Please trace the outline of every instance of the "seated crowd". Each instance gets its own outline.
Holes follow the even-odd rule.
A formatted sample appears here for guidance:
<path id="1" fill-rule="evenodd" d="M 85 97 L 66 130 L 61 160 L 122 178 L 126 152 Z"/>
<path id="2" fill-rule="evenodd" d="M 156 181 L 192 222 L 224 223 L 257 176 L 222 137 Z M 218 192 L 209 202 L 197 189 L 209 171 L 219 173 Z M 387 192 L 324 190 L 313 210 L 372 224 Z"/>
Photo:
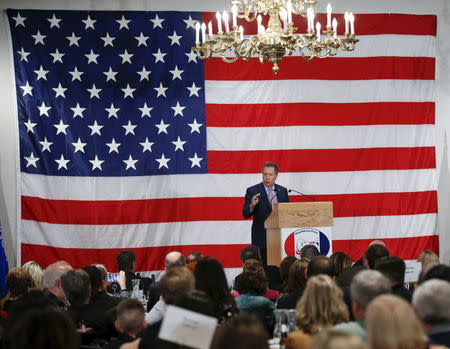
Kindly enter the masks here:
<path id="1" fill-rule="evenodd" d="M 417 260 L 423 265 L 418 282 L 413 284 L 405 284 L 405 262 L 397 256 L 391 256 L 383 242 L 378 240 L 371 243 L 360 260 L 355 263 L 344 252 L 336 252 L 330 257 L 322 256 L 315 246 L 309 245 L 302 248 L 299 259 L 291 256 L 284 258 L 279 266 L 263 266 L 257 246 L 247 246 L 241 251 L 242 271 L 229 283 L 222 265 L 216 258 L 203 256 L 201 252 L 193 252 L 186 257 L 174 250 L 165 256 L 165 271 L 159 281 L 141 276 L 135 272 L 136 259 L 133 251 L 121 251 L 117 256 L 117 266 L 120 271 L 117 281 L 110 282 L 106 268 L 102 264 L 88 265 L 80 269 L 73 269 L 66 261 L 57 261 L 43 269 L 35 262 L 31 261 L 10 270 L 6 278 L 8 293 L 1 302 L 0 331 L 0 348 L 72 349 L 83 348 L 127 349 L 136 348 L 179 348 L 188 347 L 160 335 L 171 310 L 175 308 L 214 320 L 217 325 L 211 334 L 210 349 L 236 349 L 280 347 L 280 342 L 286 349 L 417 349 L 450 347 L 450 267 L 439 263 L 438 257 L 432 251 L 424 251 Z M 293 314 L 295 319 L 280 326 L 281 314 Z"/>

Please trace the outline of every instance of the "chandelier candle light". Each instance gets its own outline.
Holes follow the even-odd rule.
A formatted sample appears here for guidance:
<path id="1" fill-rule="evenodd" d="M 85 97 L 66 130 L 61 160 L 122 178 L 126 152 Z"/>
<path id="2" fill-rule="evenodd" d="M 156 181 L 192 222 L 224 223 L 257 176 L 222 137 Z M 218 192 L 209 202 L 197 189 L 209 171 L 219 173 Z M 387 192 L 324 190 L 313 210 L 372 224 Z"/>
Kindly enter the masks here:
<path id="1" fill-rule="evenodd" d="M 290 56 L 297 50 L 306 61 L 310 61 L 315 57 L 322 58 L 336 55 L 339 49 L 346 51 L 353 51 L 358 40 L 355 36 L 354 23 L 354 14 L 346 12 L 344 16 L 345 24 L 345 32 L 342 38 L 337 36 L 338 24 L 337 19 L 332 17 L 332 7 L 328 3 L 327 10 L 327 22 L 324 31 L 320 22 L 314 23 L 314 6 L 317 2 L 313 0 L 232 0 L 231 5 L 231 31 L 229 14 L 225 11 L 216 13 L 216 23 L 196 23 L 196 40 L 194 50 L 199 58 L 207 59 L 215 54 L 221 57 L 226 63 L 232 63 L 240 58 L 246 61 L 253 56 L 258 56 L 262 64 L 268 61 L 273 63 L 272 71 L 276 74 L 280 69 L 278 65 L 284 56 Z M 257 35 L 252 35 L 244 38 L 244 28 L 237 25 L 237 18 L 243 18 L 249 22 L 256 20 L 257 24 Z M 297 33 L 297 28 L 293 24 L 293 15 L 299 15 L 307 19 L 307 33 Z M 267 28 L 263 27 L 261 14 L 269 16 Z M 214 35 L 213 30 L 216 26 L 218 32 Z M 208 36 L 206 36 L 206 28 L 208 28 Z"/>

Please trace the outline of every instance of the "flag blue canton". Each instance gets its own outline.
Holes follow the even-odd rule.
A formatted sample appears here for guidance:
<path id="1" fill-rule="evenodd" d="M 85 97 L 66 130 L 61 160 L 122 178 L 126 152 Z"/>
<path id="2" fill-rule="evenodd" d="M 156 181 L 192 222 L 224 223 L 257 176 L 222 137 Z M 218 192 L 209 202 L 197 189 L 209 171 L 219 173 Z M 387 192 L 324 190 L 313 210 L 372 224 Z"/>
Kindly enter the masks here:
<path id="1" fill-rule="evenodd" d="M 203 63 L 197 59 L 191 49 L 195 40 L 194 22 L 201 19 L 201 13 L 169 12 L 43 11 L 8 10 L 14 56 L 20 138 L 21 171 L 38 174 L 72 176 L 129 176 L 198 173 L 207 173 L 206 130 Z"/>

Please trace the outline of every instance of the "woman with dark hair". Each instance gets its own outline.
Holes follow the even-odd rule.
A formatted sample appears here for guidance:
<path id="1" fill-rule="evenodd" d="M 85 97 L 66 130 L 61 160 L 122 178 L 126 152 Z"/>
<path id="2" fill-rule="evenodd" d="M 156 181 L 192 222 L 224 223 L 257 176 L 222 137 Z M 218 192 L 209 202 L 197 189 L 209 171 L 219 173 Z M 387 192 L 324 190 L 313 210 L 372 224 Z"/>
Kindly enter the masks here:
<path id="1" fill-rule="evenodd" d="M 298 260 L 293 264 L 289 270 L 288 278 L 287 283 L 285 290 L 286 293 L 281 296 L 277 301 L 276 305 L 278 309 L 295 309 L 296 305 L 298 301 L 302 295 L 307 282 L 306 276 L 306 272 L 309 262 L 309 260 L 305 258 Z"/>
<path id="2" fill-rule="evenodd" d="M 281 261 L 280 266 L 280 276 L 282 284 L 282 290 L 283 292 L 287 292 L 285 289 L 288 281 L 288 277 L 290 268 L 297 260 L 298 259 L 294 256 L 287 256 Z"/>
<path id="3" fill-rule="evenodd" d="M 267 277 L 262 268 L 249 268 L 244 270 L 240 279 L 239 286 L 239 290 L 240 295 L 236 298 L 237 307 L 240 312 L 249 313 L 257 316 L 264 324 L 270 334 L 274 323 L 274 316 L 273 311 L 275 307 L 274 303 L 270 300 L 264 297 L 263 296 L 267 289 Z"/>
<path id="4" fill-rule="evenodd" d="M 343 252 L 339 251 L 334 253 L 330 256 L 330 258 L 334 264 L 335 268 L 335 276 L 338 277 L 344 269 L 351 267 L 353 263 L 353 261 L 350 256 Z"/>
<path id="5" fill-rule="evenodd" d="M 226 277 L 222 266 L 216 258 L 206 257 L 197 262 L 194 274 L 196 281 L 196 289 L 199 291 L 203 291 L 209 298 L 212 302 L 215 316 L 218 318 L 219 322 L 223 322 L 223 321 L 237 312 L 236 304 L 229 291 Z"/>

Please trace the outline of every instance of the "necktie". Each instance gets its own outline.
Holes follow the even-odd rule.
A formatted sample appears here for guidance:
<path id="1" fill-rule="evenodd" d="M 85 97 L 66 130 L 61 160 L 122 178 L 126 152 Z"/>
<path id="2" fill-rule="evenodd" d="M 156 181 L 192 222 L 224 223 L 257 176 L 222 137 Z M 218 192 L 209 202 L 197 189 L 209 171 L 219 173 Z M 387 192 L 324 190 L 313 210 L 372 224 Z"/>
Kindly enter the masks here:
<path id="1" fill-rule="evenodd" d="M 275 194 L 273 189 L 269 189 L 268 198 L 271 205 L 272 207 L 275 202 L 273 201 L 277 201 L 275 199 Z"/>

